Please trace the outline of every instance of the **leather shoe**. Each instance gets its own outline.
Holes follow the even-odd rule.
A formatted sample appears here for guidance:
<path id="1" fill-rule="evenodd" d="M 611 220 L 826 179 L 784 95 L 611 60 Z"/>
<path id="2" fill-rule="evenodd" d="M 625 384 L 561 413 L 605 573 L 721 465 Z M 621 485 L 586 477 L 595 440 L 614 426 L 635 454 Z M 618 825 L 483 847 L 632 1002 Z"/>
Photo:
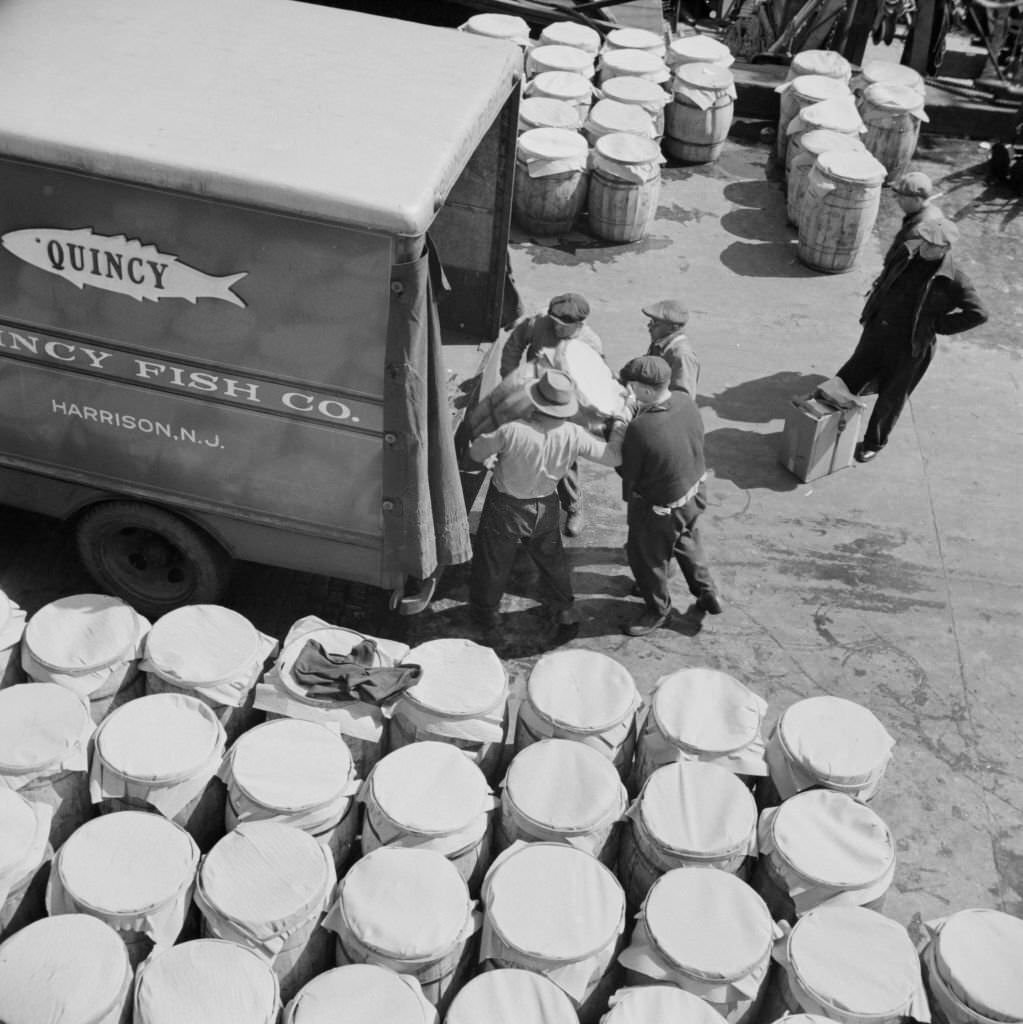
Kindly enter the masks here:
<path id="1" fill-rule="evenodd" d="M 854 460 L 860 463 L 867 463 L 873 460 L 879 454 L 880 449 L 865 448 L 862 444 L 857 446 L 854 452 Z"/>
<path id="2" fill-rule="evenodd" d="M 719 596 L 713 591 L 708 590 L 701 593 L 697 599 L 697 605 L 703 612 L 714 615 L 722 614 L 723 608 Z"/>
<path id="3" fill-rule="evenodd" d="M 648 609 L 633 623 L 625 627 L 625 633 L 630 636 L 643 636 L 653 632 L 665 624 L 670 614 L 670 608 L 667 612 L 661 613 Z"/>
<path id="4" fill-rule="evenodd" d="M 586 522 L 585 515 L 582 510 L 572 510 L 567 513 L 563 529 L 564 534 L 571 538 L 577 537 L 582 534 L 586 527 Z"/>

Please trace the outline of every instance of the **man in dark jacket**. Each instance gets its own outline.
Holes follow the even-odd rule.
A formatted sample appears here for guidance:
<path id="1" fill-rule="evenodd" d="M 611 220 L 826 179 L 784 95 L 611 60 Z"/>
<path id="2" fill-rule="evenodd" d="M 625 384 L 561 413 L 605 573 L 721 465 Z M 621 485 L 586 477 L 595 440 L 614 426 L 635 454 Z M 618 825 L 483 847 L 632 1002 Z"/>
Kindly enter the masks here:
<path id="1" fill-rule="evenodd" d="M 643 636 L 665 624 L 673 608 L 668 586 L 671 563 L 676 560 L 701 611 L 717 615 L 723 608 L 704 558 L 696 522 L 706 505 L 704 481 L 706 472 L 703 449 L 704 432 L 700 412 L 687 392 L 670 389 L 671 369 L 659 356 L 643 355 L 628 362 L 619 375 L 635 397 L 638 412 L 625 431 L 619 470 L 623 483 L 623 498 L 628 504 L 628 535 L 626 551 L 639 594 L 648 606 L 642 617 L 624 629 L 630 636 Z"/>
<path id="2" fill-rule="evenodd" d="M 878 396 L 861 444 L 856 448 L 855 457 L 859 462 L 869 462 L 883 449 L 905 403 L 925 373 L 935 352 L 936 334 L 956 334 L 986 322 L 988 315 L 967 275 L 956 266 L 950 251 L 959 233 L 952 222 L 942 219 L 922 221 L 887 261 L 866 302 L 861 318 L 863 330 L 855 351 L 837 374 L 853 394 L 860 394 L 874 381 Z"/>

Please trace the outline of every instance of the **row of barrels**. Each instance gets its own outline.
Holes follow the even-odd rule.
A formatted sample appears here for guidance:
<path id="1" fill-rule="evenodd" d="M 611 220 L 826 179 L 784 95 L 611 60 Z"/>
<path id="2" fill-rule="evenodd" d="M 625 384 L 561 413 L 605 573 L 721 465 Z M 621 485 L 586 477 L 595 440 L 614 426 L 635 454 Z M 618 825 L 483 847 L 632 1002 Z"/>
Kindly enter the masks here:
<path id="1" fill-rule="evenodd" d="M 827 51 L 811 51 L 794 59 L 788 80 L 776 90 L 781 94 L 775 156 L 786 177 L 786 218 L 799 230 L 798 256 L 805 265 L 828 274 L 852 269 L 875 224 L 883 184 L 897 180 L 909 167 L 916 149 L 921 122 L 926 120 L 923 79 L 911 68 L 883 61 L 867 62 L 854 89 L 849 64 L 841 55 Z"/>
<path id="2" fill-rule="evenodd" d="M 161 619 L 142 638 L 140 664 L 174 676 L 174 687 L 100 709 L 84 701 L 104 687 L 102 661 L 116 671 L 140 651 L 124 607 L 88 596 L 36 612 L 17 644 L 25 671 L 60 678 L 0 690 L 1 771 L 8 792 L 3 837 L 31 836 L 33 850 L 55 848 L 45 888 L 50 915 L 13 932 L 0 948 L 0 1018 L 11 1024 L 40 1020 L 60 1001 L 69 1022 L 126 1020 L 133 966 L 135 1022 L 275 1020 L 280 997 L 290 1021 L 376 1020 L 383 1005 L 396 1007 L 382 1019 L 486 1021 L 635 1020 L 631 1012 L 679 1013 L 737 1024 L 793 1012 L 820 1013 L 851 1024 L 921 1014 L 918 967 L 903 929 L 877 912 L 894 870 L 893 837 L 865 802 L 877 792 L 890 758 L 892 740 L 870 711 L 838 698 L 813 697 L 789 706 L 765 739 L 765 703 L 733 677 L 709 670 L 684 670 L 663 678 L 644 707 L 625 666 L 593 651 L 556 651 L 534 666 L 512 730 L 506 677 L 494 652 L 462 640 L 435 641 L 413 649 L 310 619 L 301 619 L 249 688 L 275 690 L 279 718 L 242 728 L 228 747 L 224 709 L 245 707 L 242 685 L 223 703 L 254 649 L 209 605 L 178 636 L 178 673 L 159 657 Z M 349 699 L 316 700 L 298 684 L 309 637 L 331 656 L 365 645 L 393 667 L 418 665 L 421 675 L 391 706 L 375 739 L 377 705 Z M 86 753 L 99 818 L 84 817 L 63 841 L 47 833 L 48 812 L 75 805 L 66 777 L 83 774 L 81 748 L 60 758 L 96 726 Z M 103 636 L 125 640 L 97 658 Z M 110 928 L 120 950 L 93 931 Z M 11 843 L 0 867 L 18 861 Z M 92 676 L 77 693 L 65 683 Z M 784 941 L 777 921 L 795 925 Z M 47 863 L 30 875 L 37 888 Z"/>

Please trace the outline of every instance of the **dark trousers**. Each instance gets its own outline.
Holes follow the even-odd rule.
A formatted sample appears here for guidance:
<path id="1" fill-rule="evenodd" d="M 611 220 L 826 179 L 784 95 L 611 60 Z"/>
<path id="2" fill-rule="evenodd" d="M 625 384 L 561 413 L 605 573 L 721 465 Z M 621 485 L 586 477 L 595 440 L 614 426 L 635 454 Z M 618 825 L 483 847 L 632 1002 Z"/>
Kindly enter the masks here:
<path id="1" fill-rule="evenodd" d="M 875 381 L 878 396 L 863 438 L 863 447 L 878 451 L 885 446 L 908 398 L 919 383 L 930 364 L 934 350 L 934 344 L 927 345 L 919 355 L 913 356 L 908 339 L 895 339 L 865 331 L 853 354 L 837 373 L 852 393 L 859 394 L 871 381 Z"/>
<path id="2" fill-rule="evenodd" d="M 536 499 L 518 499 L 500 492 L 492 483 L 487 494 L 477 532 L 470 578 L 470 603 L 481 611 L 496 611 L 509 579 L 519 545 L 523 544 L 539 571 L 545 590 L 546 603 L 559 612 L 567 610 L 574 602 L 570 571 L 561 538 L 559 499 L 555 493 Z"/>
<path id="3" fill-rule="evenodd" d="M 707 505 L 702 486 L 696 496 L 680 508 L 674 509 L 667 515 L 657 515 L 646 500 L 635 496 L 628 503 L 628 535 L 626 551 L 633 576 L 649 608 L 659 614 L 666 614 L 671 607 L 671 599 L 668 586 L 671 561 L 677 561 L 691 593 L 697 598 L 704 593 L 715 593 L 715 586 L 705 560 L 696 521 Z"/>
<path id="4" fill-rule="evenodd" d="M 578 461 L 571 464 L 564 477 L 557 484 L 557 494 L 560 506 L 567 514 L 578 510 L 581 504 L 581 491 L 579 481 L 579 474 Z"/>

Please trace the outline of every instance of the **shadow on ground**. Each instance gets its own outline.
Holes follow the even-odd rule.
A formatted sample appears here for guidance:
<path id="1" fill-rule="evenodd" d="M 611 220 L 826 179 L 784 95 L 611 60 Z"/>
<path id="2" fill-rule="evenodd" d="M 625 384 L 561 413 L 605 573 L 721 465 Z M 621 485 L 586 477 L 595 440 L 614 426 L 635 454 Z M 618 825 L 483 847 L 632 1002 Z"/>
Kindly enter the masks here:
<path id="1" fill-rule="evenodd" d="M 794 371 L 781 371 L 768 376 L 755 379 L 727 388 L 715 395 L 698 395 L 697 404 L 702 408 L 711 408 L 719 418 L 746 423 L 767 423 L 785 416 L 790 398 L 810 394 L 826 378 L 818 374 L 805 374 Z"/>

